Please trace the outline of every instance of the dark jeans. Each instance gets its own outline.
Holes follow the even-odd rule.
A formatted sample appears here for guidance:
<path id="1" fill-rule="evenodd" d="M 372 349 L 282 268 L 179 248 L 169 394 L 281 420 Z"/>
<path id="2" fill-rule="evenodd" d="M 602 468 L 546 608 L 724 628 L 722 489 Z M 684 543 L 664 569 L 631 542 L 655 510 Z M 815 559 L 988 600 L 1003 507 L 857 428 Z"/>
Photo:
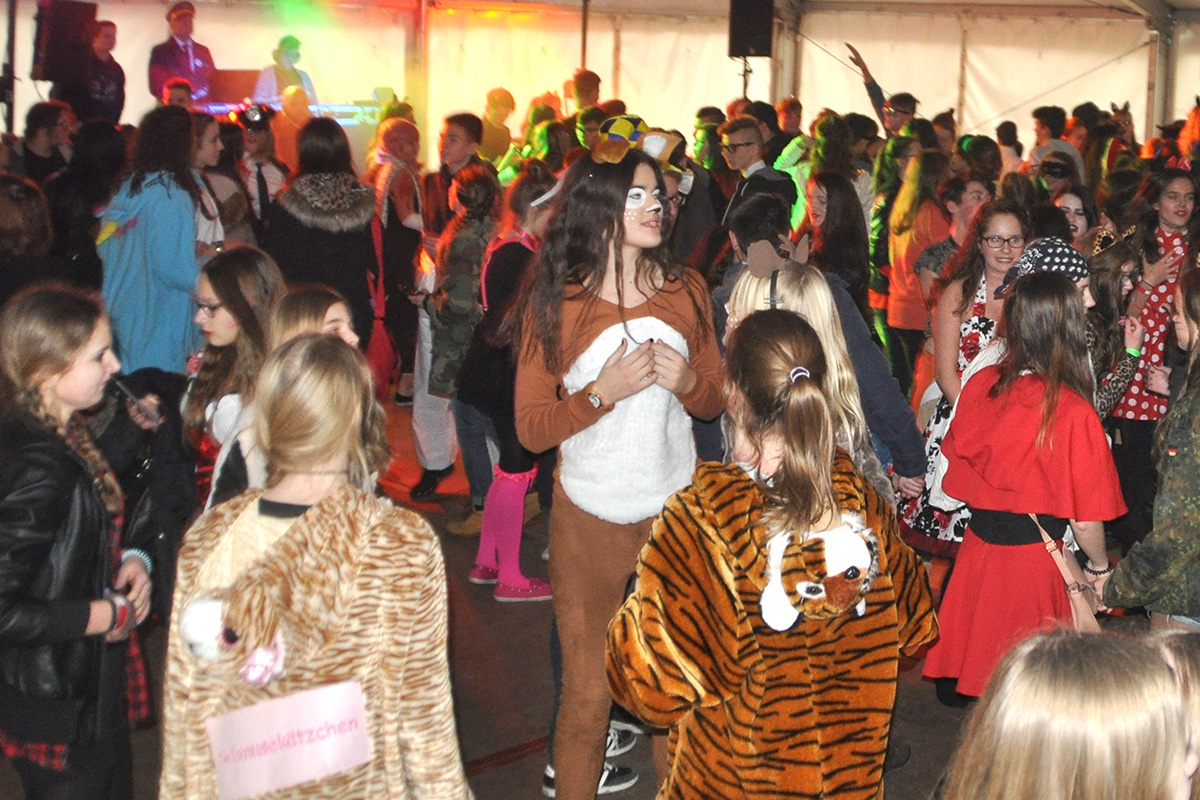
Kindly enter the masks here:
<path id="1" fill-rule="evenodd" d="M 1156 422 L 1115 418 L 1110 420 L 1108 427 L 1113 439 L 1112 453 L 1128 512 L 1107 525 L 1109 532 L 1120 544 L 1123 553 L 1127 553 L 1134 543 L 1140 542 L 1153 527 L 1153 510 L 1157 489 L 1157 472 L 1153 454 L 1153 447 Z"/>
<path id="2" fill-rule="evenodd" d="M 492 420 L 476 407 L 455 398 L 451 400 L 451 408 L 454 419 L 456 433 L 465 471 L 468 481 L 471 500 L 476 508 L 482 508 L 493 478 L 492 464 L 487 444 L 489 440 L 495 441 L 497 437 Z"/>
<path id="3" fill-rule="evenodd" d="M 892 374 L 899 383 L 902 394 L 907 398 L 912 390 L 915 359 L 923 344 L 925 336 L 924 331 L 898 328 L 889 328 L 887 340 L 888 344 L 888 357 L 892 367 Z"/>

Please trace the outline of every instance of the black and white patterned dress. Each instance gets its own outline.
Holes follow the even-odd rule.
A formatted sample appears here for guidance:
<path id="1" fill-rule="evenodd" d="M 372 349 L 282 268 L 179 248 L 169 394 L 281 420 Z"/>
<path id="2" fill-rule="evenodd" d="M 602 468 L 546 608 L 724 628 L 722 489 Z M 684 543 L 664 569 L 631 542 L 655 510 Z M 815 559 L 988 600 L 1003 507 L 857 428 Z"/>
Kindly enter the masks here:
<path id="1" fill-rule="evenodd" d="M 898 509 L 899 524 L 901 535 L 908 544 L 923 554 L 952 557 L 956 554 L 971 516 L 969 510 L 964 507 L 954 512 L 948 512 L 929 504 L 930 494 L 933 483 L 933 470 L 940 452 L 942 439 L 948 430 L 953 404 L 943 395 L 939 400 L 925 431 L 926 453 L 927 459 L 925 487 L 919 497 L 903 501 Z M 972 303 L 972 314 L 961 323 L 956 370 L 960 376 L 970 363 L 992 340 L 996 331 L 996 321 L 986 316 L 987 290 L 986 275 L 981 275 Z"/>

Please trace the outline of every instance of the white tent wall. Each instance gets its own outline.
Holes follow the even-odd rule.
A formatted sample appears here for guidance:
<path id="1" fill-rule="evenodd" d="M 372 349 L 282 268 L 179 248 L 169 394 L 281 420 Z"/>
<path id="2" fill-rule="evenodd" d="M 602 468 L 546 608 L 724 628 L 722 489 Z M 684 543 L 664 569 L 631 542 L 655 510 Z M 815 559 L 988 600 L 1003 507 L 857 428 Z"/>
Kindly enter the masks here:
<path id="1" fill-rule="evenodd" d="M 369 98 L 373 87 L 387 85 L 404 95 L 406 25 L 410 24 L 412 13 L 373 7 L 332 7 L 225 3 L 198 3 L 195 39 L 209 47 L 219 69 L 259 69 L 271 63 L 271 53 L 282 36 L 290 32 L 302 41 L 301 68 L 309 72 L 320 99 L 329 102 Z M 148 89 L 147 70 L 150 49 L 170 35 L 164 18 L 166 5 L 158 3 L 101 3 L 97 17 L 114 21 L 118 27 L 118 44 L 113 55 L 125 70 L 127 98 L 122 121 L 135 123 L 156 104 Z M 24 0 L 19 7 L 15 72 L 19 79 L 16 88 L 16 131 L 23 131 L 23 119 L 28 107 L 49 95 L 50 83 L 29 80 L 33 49 L 35 2 Z"/>
<path id="2" fill-rule="evenodd" d="M 1129 100 L 1134 121 L 1145 120 L 1147 75 L 1149 67 L 1149 33 L 1142 21 L 1050 19 L 979 19 L 971 20 L 967 25 L 966 94 L 961 121 L 964 131 L 995 136 L 995 127 L 1006 118 L 1016 122 L 1027 149 L 1034 140 L 1031 112 L 1040 105 L 1057 105 L 1069 110 L 1088 99 L 1107 111 L 1113 101 L 1120 105 Z"/>
<path id="3" fill-rule="evenodd" d="M 964 15 L 910 15 L 883 13 L 820 12 L 801 17 L 801 98 L 808 120 L 823 107 L 874 115 L 857 71 L 849 65 L 844 41 L 855 44 L 886 94 L 907 90 L 920 99 L 919 113 L 929 118 L 949 108 L 955 109 L 961 133 L 979 133 L 994 137 L 996 125 L 1007 118 L 1016 122 L 1027 149 L 1034 140 L 1031 111 L 1040 105 L 1058 105 L 1068 109 L 1088 99 L 1107 109 L 1108 103 L 1130 101 L 1134 120 L 1145 119 L 1150 34 L 1142 21 L 1020 17 L 1015 13 L 1002 19 Z M 1200 50 L 1188 55 L 1200 69 Z"/>
<path id="4" fill-rule="evenodd" d="M 1174 83 L 1173 106 L 1169 119 L 1184 118 L 1196 104 L 1196 98 L 1200 93 L 1200 23 L 1190 23 L 1177 25 L 1174 43 L 1176 74 Z M 1139 130 L 1140 140 L 1148 139 L 1151 134 L 1144 133 Z"/>
<path id="5" fill-rule="evenodd" d="M 800 92 L 798 96 L 803 105 L 805 126 L 822 109 L 827 107 L 842 113 L 856 111 L 875 118 L 858 70 L 849 64 L 846 41 L 855 45 L 886 94 L 908 91 L 920 99 L 919 112 L 929 117 L 956 104 L 957 80 L 961 36 L 957 18 L 877 13 L 814 13 L 804 15 L 801 20 Z"/>

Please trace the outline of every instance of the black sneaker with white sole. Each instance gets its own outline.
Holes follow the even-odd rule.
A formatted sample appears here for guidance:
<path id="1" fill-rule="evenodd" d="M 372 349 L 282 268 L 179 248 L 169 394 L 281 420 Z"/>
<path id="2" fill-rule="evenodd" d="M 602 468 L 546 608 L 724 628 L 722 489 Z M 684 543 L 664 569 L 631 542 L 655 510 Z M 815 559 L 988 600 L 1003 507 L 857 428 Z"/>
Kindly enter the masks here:
<path id="1" fill-rule="evenodd" d="M 616 765 L 610 762 L 605 761 L 597 790 L 597 795 L 604 795 L 617 793 L 626 790 L 637 783 L 639 776 L 635 769 Z M 542 793 L 547 797 L 556 797 L 555 772 L 553 766 L 547 765 L 542 780 Z"/>
<path id="2" fill-rule="evenodd" d="M 633 733 L 615 728 L 610 726 L 607 733 L 605 758 L 611 758 L 625 753 L 632 749 L 637 743 L 637 736 Z"/>

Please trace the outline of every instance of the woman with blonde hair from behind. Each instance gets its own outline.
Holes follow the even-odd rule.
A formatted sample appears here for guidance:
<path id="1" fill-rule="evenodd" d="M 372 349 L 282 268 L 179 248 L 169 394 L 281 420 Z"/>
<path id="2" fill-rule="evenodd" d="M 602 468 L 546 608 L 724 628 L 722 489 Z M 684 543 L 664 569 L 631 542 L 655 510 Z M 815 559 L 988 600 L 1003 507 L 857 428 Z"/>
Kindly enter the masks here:
<path id="1" fill-rule="evenodd" d="M 1146 641 L 1116 636 L 1059 632 L 1033 636 L 1014 647 L 1000 663 L 970 720 L 964 739 L 950 765 L 942 800 L 1186 800 L 1197 760 L 1182 692 L 1162 654 Z"/>
<path id="2" fill-rule="evenodd" d="M 306 749 L 304 759 L 254 791 L 278 798 L 313 797 L 470 798 L 455 733 L 449 678 L 446 585 L 440 546 L 430 526 L 419 516 L 358 489 L 361 479 L 387 461 L 384 413 L 375 400 L 371 371 L 360 352 L 333 336 L 303 335 L 285 344 L 266 361 L 258 386 L 255 425 L 270 468 L 267 490 L 247 492 L 211 510 L 189 531 L 180 554 L 174 609 L 169 634 L 160 797 L 169 800 L 216 798 L 224 759 L 216 759 L 206 727 L 223 715 L 303 693 L 345 691 L 353 702 L 333 700 L 345 724 L 367 732 L 367 752 L 334 768 Z M 305 707 L 318 708 L 315 697 Z"/>
<path id="3" fill-rule="evenodd" d="M 790 264 L 784 268 L 761 278 L 746 270 L 735 285 L 728 302 L 727 338 L 740 321 L 756 311 L 779 308 L 799 315 L 811 325 L 819 338 L 829 366 L 823 387 L 831 400 L 831 410 L 837 423 L 836 434 L 837 444 L 845 449 L 856 467 L 872 484 L 883 498 L 891 501 L 894 495 L 893 487 L 872 447 L 856 378 L 834 299 L 825 278 L 818 269 L 810 265 Z"/>
<path id="4" fill-rule="evenodd" d="M 1171 667 L 1180 686 L 1191 725 L 1191 732 L 1193 748 L 1200 747 L 1200 632 L 1172 629 L 1154 632 L 1149 636 L 1148 641 L 1158 647 L 1163 657 Z M 1200 800 L 1200 782 L 1193 777 L 1190 800 Z"/>

